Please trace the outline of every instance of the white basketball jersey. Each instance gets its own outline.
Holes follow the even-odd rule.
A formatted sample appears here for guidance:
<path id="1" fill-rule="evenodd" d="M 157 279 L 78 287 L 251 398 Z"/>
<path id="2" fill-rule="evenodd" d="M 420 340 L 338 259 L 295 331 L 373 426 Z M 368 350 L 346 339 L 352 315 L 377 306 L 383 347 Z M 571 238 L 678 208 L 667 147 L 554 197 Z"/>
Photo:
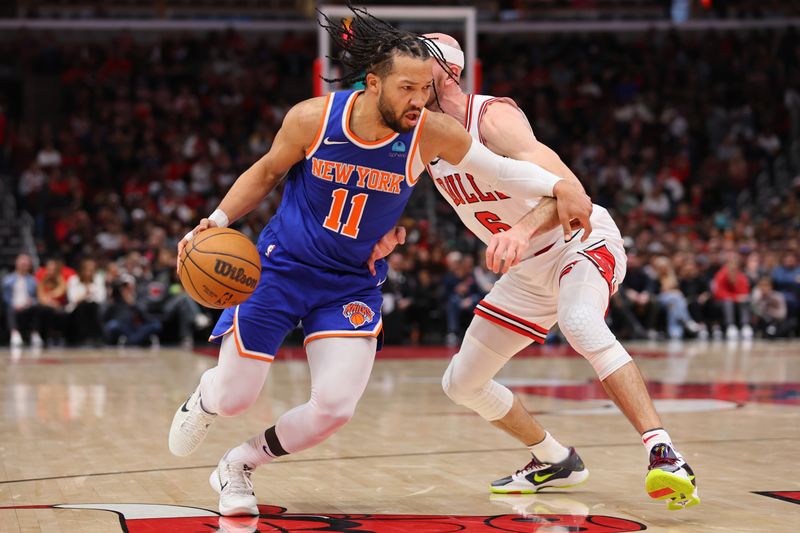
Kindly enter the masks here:
<path id="1" fill-rule="evenodd" d="M 464 224 L 487 245 L 492 234 L 509 229 L 538 204 L 541 198 L 513 198 L 487 185 L 487 177 L 465 173 L 441 159 L 430 163 L 427 168 L 437 188 L 454 209 Z M 511 99 L 482 95 L 468 95 L 465 127 L 476 141 L 483 143 L 480 131 L 480 123 L 489 105 L 494 102 L 505 101 L 514 104 Z M 527 256 L 555 242 L 554 236 L 561 236 L 561 226 L 532 240 L 526 255 Z"/>

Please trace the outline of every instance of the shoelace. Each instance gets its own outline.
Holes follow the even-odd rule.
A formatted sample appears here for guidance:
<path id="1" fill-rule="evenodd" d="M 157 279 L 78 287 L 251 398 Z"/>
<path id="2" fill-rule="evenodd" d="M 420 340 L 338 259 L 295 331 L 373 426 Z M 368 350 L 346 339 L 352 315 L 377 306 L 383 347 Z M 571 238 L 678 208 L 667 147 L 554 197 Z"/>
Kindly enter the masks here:
<path id="1" fill-rule="evenodd" d="M 651 459 L 649 467 L 650 470 L 657 468 L 663 465 L 674 465 L 679 462 L 679 458 L 675 457 L 676 456 L 670 457 L 666 455 L 653 454 L 656 455 Z"/>
<path id="2" fill-rule="evenodd" d="M 531 461 L 520 470 L 515 471 L 517 476 L 523 473 L 527 473 L 544 469 L 549 468 L 551 465 L 543 463 L 536 458 L 532 456 Z"/>
<path id="3" fill-rule="evenodd" d="M 226 466 L 226 474 L 227 472 L 229 482 L 228 489 L 231 493 L 250 495 L 253 493 L 253 485 L 250 477 L 252 473 L 252 470 L 247 470 L 242 467 L 235 466 L 229 462 Z"/>
<path id="4" fill-rule="evenodd" d="M 198 405 L 196 410 L 195 408 L 190 409 L 190 412 L 181 425 L 182 432 L 189 435 L 193 444 L 196 444 L 204 436 L 208 423 L 209 425 L 215 416 L 205 413 Z"/>

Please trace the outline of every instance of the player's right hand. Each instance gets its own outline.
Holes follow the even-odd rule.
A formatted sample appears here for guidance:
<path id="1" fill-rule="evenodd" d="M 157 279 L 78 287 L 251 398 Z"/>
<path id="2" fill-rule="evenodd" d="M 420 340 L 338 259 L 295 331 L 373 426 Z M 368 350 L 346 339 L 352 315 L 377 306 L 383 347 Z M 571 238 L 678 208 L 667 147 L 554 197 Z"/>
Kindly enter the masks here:
<path id="1" fill-rule="evenodd" d="M 373 276 L 376 276 L 375 262 L 389 255 L 398 244 L 401 245 L 405 243 L 406 235 L 406 229 L 401 226 L 397 226 L 385 234 L 374 246 L 370 257 L 367 262 L 368 269 Z"/>
<path id="2" fill-rule="evenodd" d="M 177 249 L 176 272 L 180 275 L 181 258 L 183 251 L 189 242 L 201 232 L 213 227 L 217 227 L 217 224 L 207 218 L 203 218 L 194 229 L 190 231 L 178 242 Z"/>
<path id="3" fill-rule="evenodd" d="M 513 226 L 509 230 L 493 234 L 488 244 L 485 256 L 486 262 L 486 267 L 494 273 L 506 273 L 512 267 L 518 264 L 521 260 L 530 243 L 530 238 L 525 229 L 518 226 Z"/>
<path id="4" fill-rule="evenodd" d="M 593 208 L 592 202 L 580 183 L 576 180 L 571 180 L 563 179 L 557 182 L 553 190 L 554 195 L 557 201 L 556 205 L 559 217 L 564 233 L 564 237 L 567 242 L 571 239 L 573 224 L 575 219 L 584 231 L 580 241 L 584 242 L 588 239 L 592 231 L 590 219 Z"/>

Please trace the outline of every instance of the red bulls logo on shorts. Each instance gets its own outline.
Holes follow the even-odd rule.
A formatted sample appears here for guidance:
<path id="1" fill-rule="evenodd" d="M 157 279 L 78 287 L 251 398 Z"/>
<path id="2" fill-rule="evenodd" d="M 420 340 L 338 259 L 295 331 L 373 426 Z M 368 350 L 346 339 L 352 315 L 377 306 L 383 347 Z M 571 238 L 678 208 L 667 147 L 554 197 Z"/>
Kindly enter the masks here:
<path id="1" fill-rule="evenodd" d="M 343 314 L 356 329 L 363 325 L 371 322 L 374 317 L 374 313 L 370 307 L 364 303 L 359 301 L 353 301 L 343 306 Z"/>

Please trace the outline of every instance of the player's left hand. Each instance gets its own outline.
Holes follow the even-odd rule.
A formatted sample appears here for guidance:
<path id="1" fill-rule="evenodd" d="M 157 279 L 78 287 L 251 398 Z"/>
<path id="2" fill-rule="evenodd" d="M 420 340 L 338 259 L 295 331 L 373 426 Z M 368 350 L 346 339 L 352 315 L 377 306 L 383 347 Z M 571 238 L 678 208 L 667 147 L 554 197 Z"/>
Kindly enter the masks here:
<path id="1" fill-rule="evenodd" d="M 529 245 L 530 237 L 525 230 L 517 226 L 515 226 L 506 231 L 497 233 L 492 235 L 489 242 L 486 253 L 486 265 L 489 270 L 496 273 L 506 273 L 512 267 L 518 264 Z"/>
<path id="2" fill-rule="evenodd" d="M 376 244 L 373 248 L 371 255 L 367 262 L 370 273 L 374 276 L 376 275 L 375 262 L 389 255 L 397 245 L 401 245 L 405 243 L 406 235 L 406 229 L 401 226 L 397 226 L 384 235 Z"/>
<path id="3" fill-rule="evenodd" d="M 556 183 L 553 191 L 557 201 L 556 205 L 559 219 L 563 229 L 565 242 L 570 242 L 576 219 L 583 231 L 581 242 L 587 241 L 592 231 L 590 219 L 593 209 L 592 201 L 578 181 L 563 179 Z"/>

